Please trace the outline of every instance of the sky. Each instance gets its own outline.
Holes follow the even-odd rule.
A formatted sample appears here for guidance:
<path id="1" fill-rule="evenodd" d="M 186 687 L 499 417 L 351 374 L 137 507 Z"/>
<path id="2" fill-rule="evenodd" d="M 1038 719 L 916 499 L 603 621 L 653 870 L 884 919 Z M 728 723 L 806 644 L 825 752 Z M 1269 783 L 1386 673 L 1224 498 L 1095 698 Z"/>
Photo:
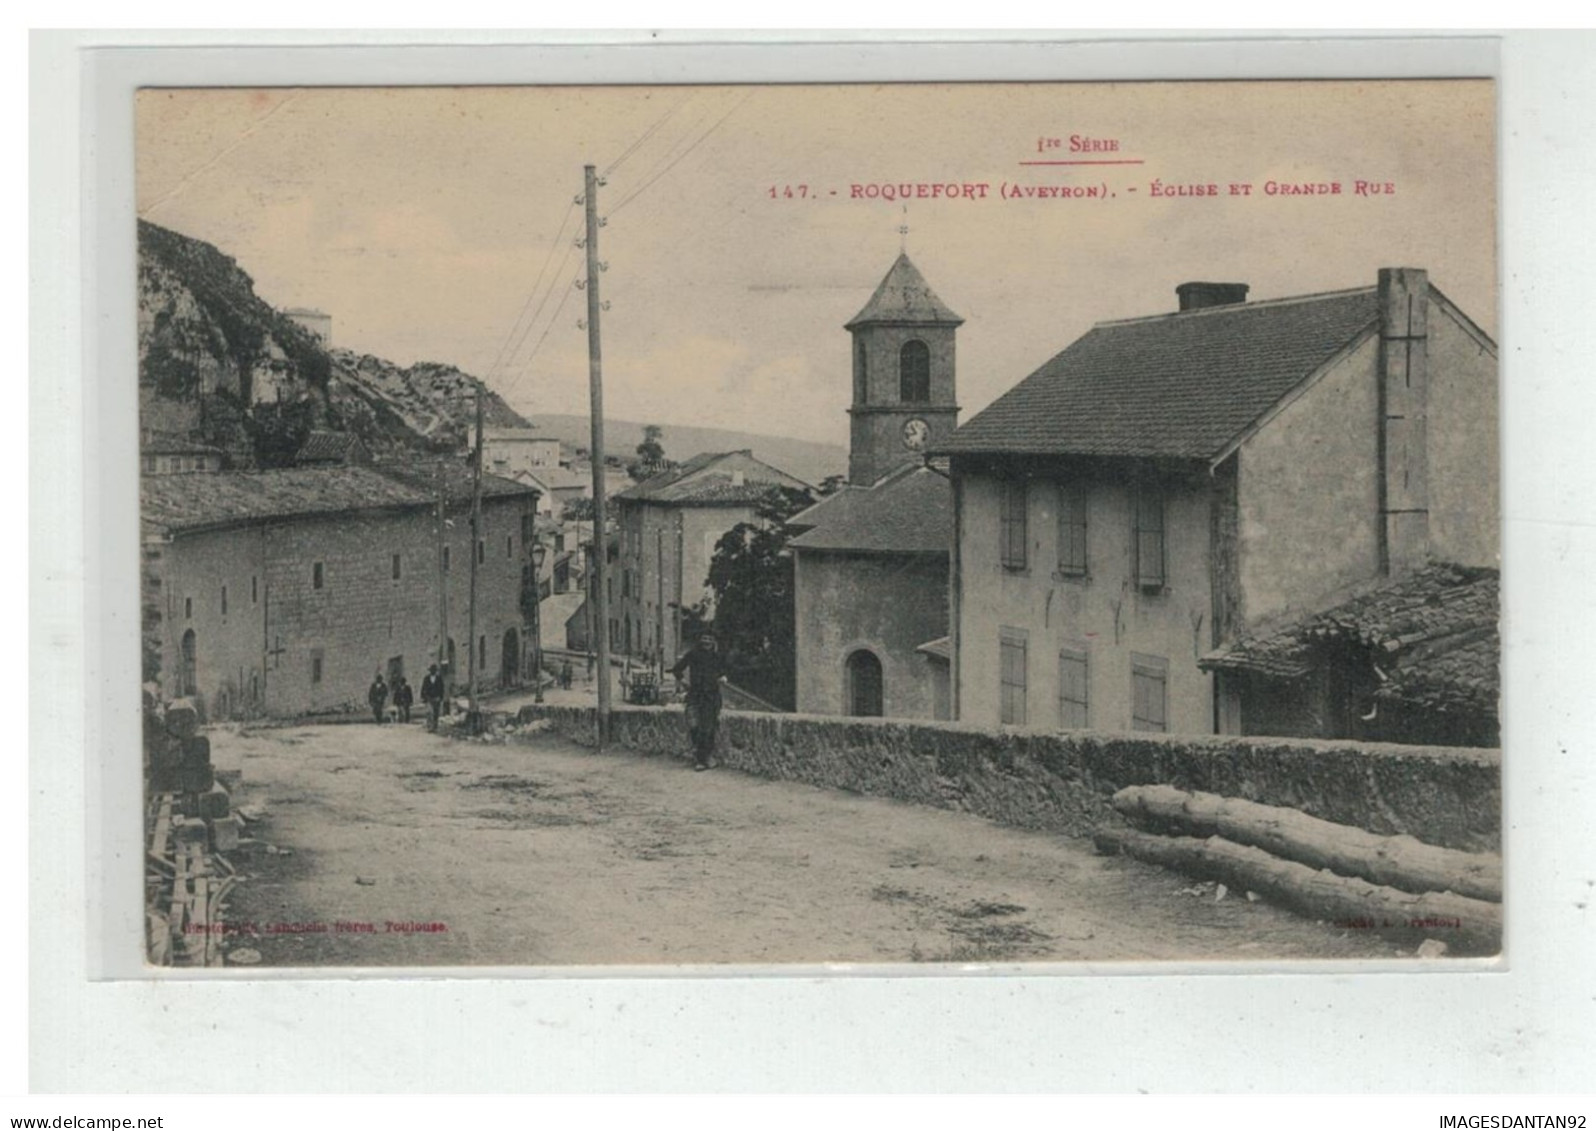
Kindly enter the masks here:
<path id="1" fill-rule="evenodd" d="M 484 379 L 525 415 L 588 411 L 586 295 L 571 284 L 583 271 L 581 190 L 585 163 L 602 170 L 600 247 L 605 414 L 638 421 L 721 427 L 846 444 L 851 319 L 905 246 L 937 294 L 966 321 L 958 332 L 957 383 L 965 421 L 1099 321 L 1174 311 L 1176 285 L 1189 280 L 1248 282 L 1251 301 L 1373 284 L 1380 266 L 1417 266 L 1488 333 L 1496 334 L 1496 97 L 1489 80 L 1398 82 L 1138 83 L 664 87 L 475 87 L 141 90 L 137 104 L 137 206 L 140 217 L 214 244 L 239 262 L 268 303 L 330 312 L 335 345 L 393 360 L 448 362 Z M 1266 193 L 1267 182 L 1341 186 L 1335 195 Z M 1004 197 L 1005 186 L 1099 192 L 1100 196 Z M 1358 193 L 1358 180 L 1393 191 Z"/>

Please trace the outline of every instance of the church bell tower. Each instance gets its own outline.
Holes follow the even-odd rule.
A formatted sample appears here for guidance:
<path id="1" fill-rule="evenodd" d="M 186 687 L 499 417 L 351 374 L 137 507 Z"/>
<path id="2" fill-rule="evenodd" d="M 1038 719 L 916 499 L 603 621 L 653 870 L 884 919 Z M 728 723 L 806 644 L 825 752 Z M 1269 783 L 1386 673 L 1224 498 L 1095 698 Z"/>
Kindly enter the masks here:
<path id="1" fill-rule="evenodd" d="M 849 483 L 866 488 L 905 463 L 921 463 L 925 449 L 949 436 L 957 424 L 955 377 L 955 332 L 963 320 L 937 297 L 906 253 L 900 254 L 864 308 L 845 327 L 853 337 L 853 397 L 849 411 L 851 420 Z"/>

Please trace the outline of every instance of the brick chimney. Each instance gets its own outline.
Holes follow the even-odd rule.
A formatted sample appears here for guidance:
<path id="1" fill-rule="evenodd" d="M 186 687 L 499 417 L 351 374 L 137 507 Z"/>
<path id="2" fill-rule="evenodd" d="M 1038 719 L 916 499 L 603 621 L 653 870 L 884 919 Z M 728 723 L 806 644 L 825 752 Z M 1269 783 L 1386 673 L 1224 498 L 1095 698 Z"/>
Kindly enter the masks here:
<path id="1" fill-rule="evenodd" d="M 1193 281 L 1180 284 L 1176 287 L 1180 313 L 1212 307 L 1245 303 L 1249 284 Z"/>
<path id="2" fill-rule="evenodd" d="M 1423 564 L 1429 551 L 1428 469 L 1427 465 L 1428 351 L 1427 323 L 1429 296 L 1426 270 L 1413 268 L 1381 268 L 1378 273 L 1379 344 L 1378 369 L 1381 429 L 1379 439 L 1379 504 L 1381 512 L 1381 570 L 1388 575 L 1401 575 Z"/>

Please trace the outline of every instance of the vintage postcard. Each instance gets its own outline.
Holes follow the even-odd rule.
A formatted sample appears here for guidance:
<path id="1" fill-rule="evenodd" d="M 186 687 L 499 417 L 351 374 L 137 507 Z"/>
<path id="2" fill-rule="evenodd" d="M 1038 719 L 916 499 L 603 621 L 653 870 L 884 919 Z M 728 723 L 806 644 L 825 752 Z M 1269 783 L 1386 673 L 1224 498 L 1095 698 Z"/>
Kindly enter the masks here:
<path id="1" fill-rule="evenodd" d="M 154 967 L 569 967 L 1423 959 L 1495 956 L 1501 948 L 1496 88 L 1490 79 L 1373 81 L 526 87 L 141 89 L 135 110 L 147 955 Z"/>

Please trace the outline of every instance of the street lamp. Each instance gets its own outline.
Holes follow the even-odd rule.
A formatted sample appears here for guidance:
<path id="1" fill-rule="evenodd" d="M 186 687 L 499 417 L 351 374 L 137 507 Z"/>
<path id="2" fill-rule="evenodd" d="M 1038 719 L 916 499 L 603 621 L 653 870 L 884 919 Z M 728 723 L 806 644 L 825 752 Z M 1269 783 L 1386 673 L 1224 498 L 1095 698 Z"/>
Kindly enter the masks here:
<path id="1" fill-rule="evenodd" d="M 547 547 L 539 540 L 534 540 L 532 551 L 532 618 L 534 699 L 535 703 L 543 703 L 541 654 L 541 573 L 547 554 Z"/>

